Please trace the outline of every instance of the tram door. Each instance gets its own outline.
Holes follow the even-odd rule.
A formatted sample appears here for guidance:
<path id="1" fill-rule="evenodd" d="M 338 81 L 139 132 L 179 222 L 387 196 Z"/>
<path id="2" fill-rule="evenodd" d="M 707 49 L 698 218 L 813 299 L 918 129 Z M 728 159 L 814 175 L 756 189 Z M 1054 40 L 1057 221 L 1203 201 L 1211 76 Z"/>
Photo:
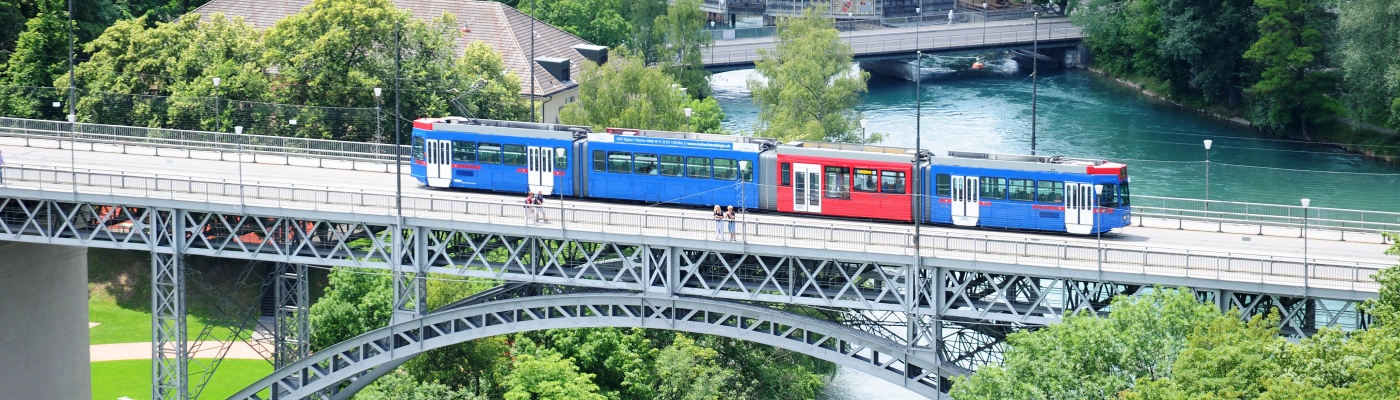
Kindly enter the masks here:
<path id="1" fill-rule="evenodd" d="M 528 187 L 531 192 L 542 193 L 546 195 L 552 195 L 552 189 L 554 188 L 555 178 L 553 171 L 553 150 L 548 147 L 529 146 L 527 150 L 528 156 L 527 164 L 528 172 Z"/>
<path id="2" fill-rule="evenodd" d="M 452 179 L 451 141 L 446 140 L 426 139 L 424 158 L 425 158 L 427 183 L 431 187 L 449 187 Z"/>
<path id="3" fill-rule="evenodd" d="M 1093 185 L 1086 183 L 1075 183 L 1065 182 L 1065 227 L 1067 232 L 1077 234 L 1087 234 L 1092 232 L 1094 221 L 1094 209 L 1098 199 L 1095 199 Z"/>
<path id="4" fill-rule="evenodd" d="M 978 177 L 952 176 L 952 182 L 951 197 L 952 219 L 955 225 L 962 226 L 977 226 L 980 213 L 980 181 Z"/>
<path id="5" fill-rule="evenodd" d="M 816 213 L 821 213 L 821 183 L 822 179 L 820 166 L 811 164 L 793 164 L 793 191 L 794 211 Z"/>

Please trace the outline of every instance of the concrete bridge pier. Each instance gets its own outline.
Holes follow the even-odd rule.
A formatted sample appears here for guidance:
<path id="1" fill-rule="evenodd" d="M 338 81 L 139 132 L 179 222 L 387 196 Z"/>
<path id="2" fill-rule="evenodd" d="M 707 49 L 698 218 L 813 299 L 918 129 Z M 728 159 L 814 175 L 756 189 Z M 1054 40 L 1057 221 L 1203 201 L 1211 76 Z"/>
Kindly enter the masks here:
<path id="1" fill-rule="evenodd" d="M 91 396 L 87 294 L 87 248 L 16 242 L 0 242 L 0 388 L 4 389 L 0 397 L 18 399 L 83 399 Z"/>

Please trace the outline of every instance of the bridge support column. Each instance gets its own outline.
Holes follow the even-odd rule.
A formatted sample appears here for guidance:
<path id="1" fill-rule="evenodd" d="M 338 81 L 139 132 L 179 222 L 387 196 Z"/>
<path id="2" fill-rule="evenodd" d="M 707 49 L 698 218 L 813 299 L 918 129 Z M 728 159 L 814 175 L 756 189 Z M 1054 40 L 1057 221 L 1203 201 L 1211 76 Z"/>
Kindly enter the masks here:
<path id="1" fill-rule="evenodd" d="M 19 399 L 64 399 L 87 398 L 91 396 L 90 378 L 87 294 L 87 248 L 15 242 L 0 242 L 0 295 L 0 353 L 0 388 L 5 388 L 0 397 Z"/>
<path id="2" fill-rule="evenodd" d="M 306 356 L 309 352 L 309 305 L 307 265 L 298 264 L 278 263 L 274 281 L 275 314 L 274 339 L 274 368 L 281 368 Z"/>
<path id="3" fill-rule="evenodd" d="M 189 358 L 187 344 L 187 330 L 185 292 L 185 278 L 183 265 L 184 229 L 185 211 L 163 211 L 151 212 L 150 230 L 155 237 L 152 250 L 152 395 L 154 400 L 175 399 L 189 399 Z"/>
<path id="4" fill-rule="evenodd" d="M 426 283 L 427 257 L 430 253 L 427 248 L 426 229 L 418 228 L 404 228 L 400 225 L 395 227 L 392 242 L 394 257 L 393 265 L 394 307 L 391 323 L 395 324 L 418 318 L 427 313 L 426 296 Z"/>

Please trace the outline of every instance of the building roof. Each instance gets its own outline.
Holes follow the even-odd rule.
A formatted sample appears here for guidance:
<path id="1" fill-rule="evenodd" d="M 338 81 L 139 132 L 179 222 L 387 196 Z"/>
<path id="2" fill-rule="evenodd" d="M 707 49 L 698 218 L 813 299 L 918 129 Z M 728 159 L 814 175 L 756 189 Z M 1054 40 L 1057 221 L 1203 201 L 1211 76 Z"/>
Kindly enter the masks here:
<path id="1" fill-rule="evenodd" d="M 492 1 L 458 0 L 392 0 L 397 7 L 410 11 L 414 17 L 427 21 L 449 12 L 454 15 L 469 31 L 461 33 L 456 41 L 459 55 L 472 42 L 481 41 L 491 46 L 502 58 L 505 67 L 521 79 L 521 95 L 530 95 L 530 75 L 532 68 L 535 76 L 535 95 L 548 96 L 576 87 L 573 81 L 561 82 L 537 63 L 531 62 L 531 17 L 511 7 Z M 300 11 L 311 4 L 313 0 L 212 0 L 189 13 L 206 16 L 220 12 L 229 17 L 241 17 L 249 24 L 258 29 L 264 30 L 273 26 L 277 21 Z M 535 24 L 534 57 L 564 58 L 570 60 L 570 77 L 578 77 L 585 58 L 572 46 L 592 44 L 576 36 L 536 19 Z"/>

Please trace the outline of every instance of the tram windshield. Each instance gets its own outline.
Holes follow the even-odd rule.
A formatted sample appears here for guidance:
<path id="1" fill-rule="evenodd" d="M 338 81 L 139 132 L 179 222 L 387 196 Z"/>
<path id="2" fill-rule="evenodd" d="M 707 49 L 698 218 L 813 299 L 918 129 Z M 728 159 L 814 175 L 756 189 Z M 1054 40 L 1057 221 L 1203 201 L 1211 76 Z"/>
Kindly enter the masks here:
<path id="1" fill-rule="evenodd" d="M 1129 182 L 1122 182 L 1119 186 L 1119 201 L 1122 207 L 1129 207 L 1130 205 Z"/>
<path id="2" fill-rule="evenodd" d="M 1114 208 L 1118 207 L 1118 198 L 1116 190 L 1118 188 L 1113 184 L 1102 184 L 1102 192 L 1099 196 L 1099 204 L 1101 207 Z"/>

